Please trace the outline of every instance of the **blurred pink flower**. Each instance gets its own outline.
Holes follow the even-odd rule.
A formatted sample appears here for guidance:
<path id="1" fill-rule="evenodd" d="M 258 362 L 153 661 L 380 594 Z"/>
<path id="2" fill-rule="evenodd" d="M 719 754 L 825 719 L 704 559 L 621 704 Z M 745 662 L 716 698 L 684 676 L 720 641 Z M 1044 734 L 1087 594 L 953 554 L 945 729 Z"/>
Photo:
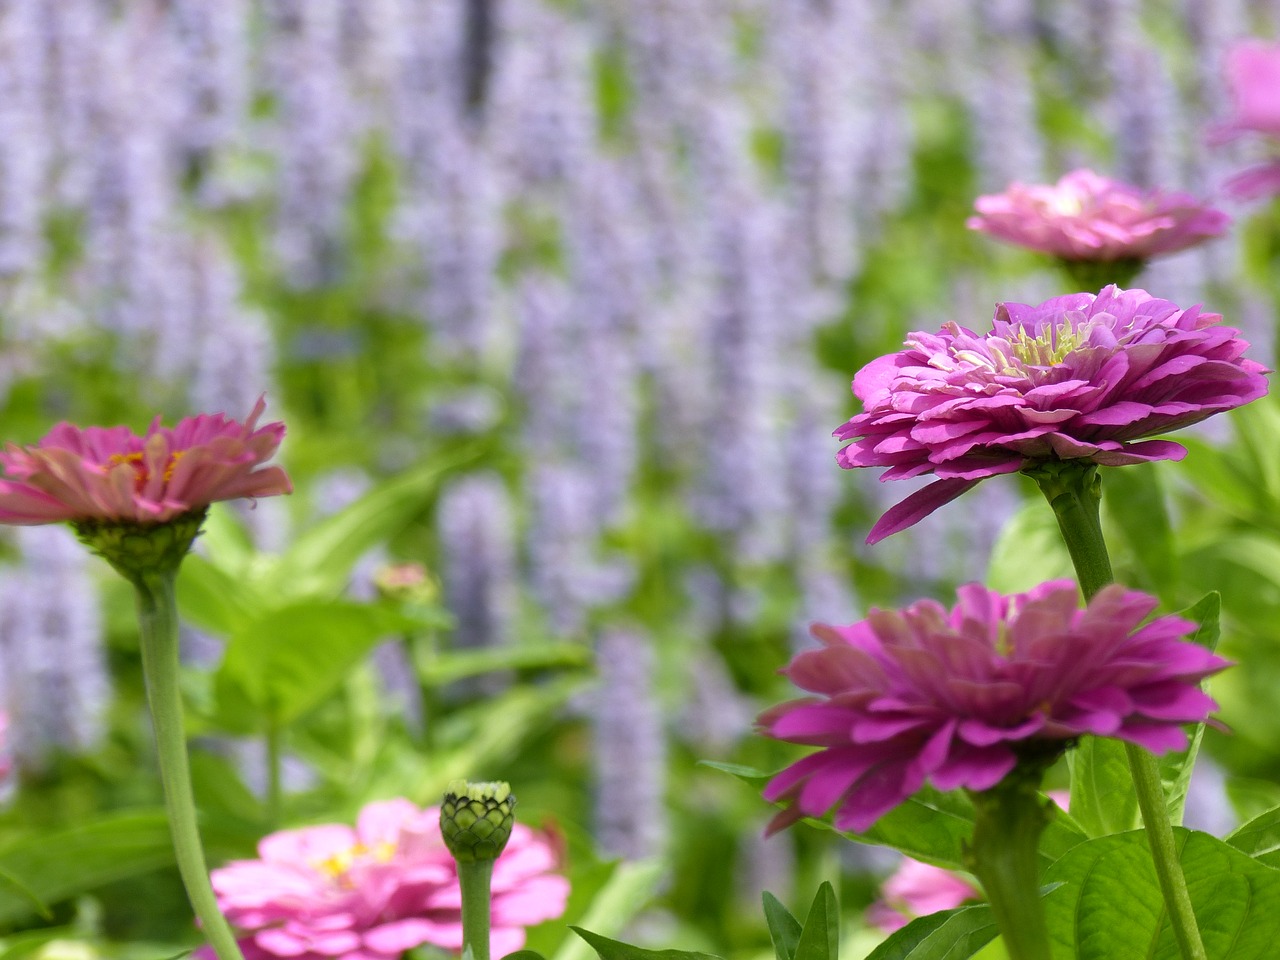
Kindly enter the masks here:
<path id="1" fill-rule="evenodd" d="M 762 731 L 773 738 L 824 748 L 778 773 L 763 791 L 766 800 L 791 802 L 769 825 L 775 831 L 804 816 L 819 816 L 837 806 L 836 828 L 862 832 L 930 781 L 938 790 L 989 790 L 1013 770 L 1019 759 L 1052 756 L 1082 734 L 1117 737 L 1160 753 L 1186 746 L 1181 724 L 1203 721 L 1216 705 L 1199 687 L 1200 680 L 1228 665 L 1210 651 L 1181 639 L 1197 624 L 1171 615 L 1140 626 L 1158 600 L 1115 584 L 1104 587 L 1082 611 L 1074 581 L 1062 580 L 1043 584 L 1024 594 L 1004 596 L 975 583 L 960 587 L 958 604 L 950 612 L 934 600 L 922 600 L 901 611 L 873 610 L 866 619 L 849 627 L 814 626 L 823 648 L 800 653 L 784 671 L 798 686 L 821 696 L 781 704 L 760 717 Z"/>
<path id="2" fill-rule="evenodd" d="M 891 933 L 918 917 L 956 908 L 967 902 L 983 900 L 983 895 L 976 885 L 951 871 L 909 858 L 903 858 L 902 863 L 881 887 L 881 898 L 870 905 L 867 912 L 867 922 L 885 933 Z"/>
<path id="3" fill-rule="evenodd" d="M 999 304 L 990 333 L 979 335 L 951 321 L 938 334 L 909 334 L 905 350 L 873 360 L 856 374 L 852 388 L 865 410 L 834 432 L 839 440 L 853 440 L 836 454 L 842 468 L 886 466 L 881 481 L 933 474 L 939 479 L 888 510 L 866 537 L 870 544 L 910 526 L 988 477 L 1015 472 L 1043 461 L 1079 459 L 1106 466 L 1184 457 L 1185 449 L 1173 441 L 1143 439 L 1191 424 L 1266 395 L 1265 367 L 1242 356 L 1248 344 L 1216 315 L 1153 298 L 1143 290 L 1106 287 L 1097 295 L 1081 293 L 1052 299 L 1039 305 Z"/>
<path id="4" fill-rule="evenodd" d="M 142 438 L 124 426 L 80 428 L 64 421 L 34 446 L 9 445 L 0 456 L 0 523 L 30 525 L 79 520 L 122 521 L 148 525 L 168 522 L 177 516 L 220 500 L 291 493 L 291 484 L 280 466 L 259 467 L 275 453 L 286 430 L 279 421 L 257 429 L 256 423 L 266 404 L 261 397 L 244 424 L 219 414 L 182 419 L 173 429 L 162 427 L 158 417 Z"/>
<path id="5" fill-rule="evenodd" d="M 967 226 L 1014 245 L 1050 254 L 1065 260 L 1103 261 L 1144 260 L 1185 249 L 1222 233 L 1231 221 L 1228 215 L 1186 193 L 1144 189 L 1080 169 L 1063 176 L 1055 185 L 1011 184 L 1003 194 L 978 196 L 974 206 L 978 214 L 967 221 Z"/>
<path id="6" fill-rule="evenodd" d="M 1246 134 L 1258 134 L 1271 139 L 1276 146 L 1280 146 L 1280 42 L 1269 42 L 1258 39 L 1248 39 L 1235 44 L 1227 54 L 1226 74 L 1235 112 L 1231 119 L 1209 131 L 1211 142 L 1221 143 Z M 1226 190 L 1233 195 L 1246 199 L 1280 192 L 1280 157 L 1241 172 L 1226 183 Z"/>
<path id="7" fill-rule="evenodd" d="M 360 813 L 356 827 L 325 825 L 274 833 L 259 842 L 260 860 L 234 862 L 212 872 L 212 884 L 227 920 L 247 934 L 240 942 L 247 960 L 328 960 L 395 960 L 406 950 L 426 943 L 457 952 L 462 948 L 461 897 L 455 864 L 440 835 L 438 807 L 422 810 L 403 798 L 369 804 Z M 493 866 L 491 949 L 496 958 L 523 947 L 526 927 L 562 915 L 569 891 L 568 880 L 555 872 L 558 856 L 548 838 L 516 823 L 507 846 Z"/>

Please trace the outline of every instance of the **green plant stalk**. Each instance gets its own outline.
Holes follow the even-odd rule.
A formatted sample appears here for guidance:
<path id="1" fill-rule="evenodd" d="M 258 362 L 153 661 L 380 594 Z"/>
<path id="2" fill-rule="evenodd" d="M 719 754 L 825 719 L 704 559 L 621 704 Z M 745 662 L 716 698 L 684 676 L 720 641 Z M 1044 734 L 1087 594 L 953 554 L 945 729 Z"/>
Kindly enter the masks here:
<path id="1" fill-rule="evenodd" d="M 243 960 L 242 954 L 212 890 L 199 834 L 186 745 L 179 680 L 178 627 L 174 589 L 176 569 L 132 577 L 137 592 L 142 662 L 169 822 L 179 871 L 192 906 L 219 960 Z"/>
<path id="2" fill-rule="evenodd" d="M 461 891 L 463 939 L 464 950 L 470 947 L 474 960 L 490 960 L 490 928 L 491 882 L 494 860 L 485 859 L 472 861 L 457 861 L 457 867 Z"/>
<path id="3" fill-rule="evenodd" d="M 1100 521 L 1101 481 L 1096 465 L 1070 461 L 1064 461 L 1040 466 L 1023 471 L 1035 480 L 1054 511 L 1086 601 L 1090 600 L 1101 588 L 1114 580 Z M 1172 928 L 1184 960 L 1207 960 L 1179 859 L 1163 793 L 1157 760 L 1152 753 L 1134 744 L 1126 743 L 1126 752 L 1153 861 Z"/>
<path id="4" fill-rule="evenodd" d="M 1050 804 L 1038 792 L 1039 771 L 1033 777 L 1014 773 L 991 790 L 971 793 L 975 809 L 974 833 L 968 852 L 969 866 L 981 883 L 994 915 L 1010 960 L 1051 960 L 1051 950 L 1039 886 L 1040 868 L 1038 850 L 1039 838 L 1050 818 Z"/>

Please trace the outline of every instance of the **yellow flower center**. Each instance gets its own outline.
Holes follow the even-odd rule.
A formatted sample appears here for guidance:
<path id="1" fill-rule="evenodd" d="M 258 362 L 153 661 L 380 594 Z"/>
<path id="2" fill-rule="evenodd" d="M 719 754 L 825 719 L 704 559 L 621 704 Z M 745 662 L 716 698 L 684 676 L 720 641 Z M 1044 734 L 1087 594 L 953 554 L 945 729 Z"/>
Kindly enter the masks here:
<path id="1" fill-rule="evenodd" d="M 1024 364 L 1035 366 L 1054 366 L 1062 363 L 1069 354 L 1081 346 L 1085 341 L 1085 337 L 1068 322 L 1045 330 L 1035 337 L 1022 333 L 1010 343 L 1014 356 Z"/>
<path id="2" fill-rule="evenodd" d="M 134 452 L 126 454 L 112 454 L 108 459 L 107 464 L 108 468 L 113 468 L 122 464 L 127 464 L 132 467 L 135 473 L 135 487 L 140 490 L 150 479 L 150 475 L 145 465 L 145 458 L 143 452 Z M 182 450 L 170 452 L 163 475 L 163 479 L 166 483 L 171 479 L 177 463 L 186 452 Z"/>
<path id="3" fill-rule="evenodd" d="M 349 848 L 335 852 L 324 858 L 313 862 L 314 868 L 331 879 L 341 882 L 349 882 L 346 876 L 353 866 L 363 862 L 386 863 L 394 857 L 396 846 L 388 842 L 383 842 L 370 847 L 358 842 Z"/>

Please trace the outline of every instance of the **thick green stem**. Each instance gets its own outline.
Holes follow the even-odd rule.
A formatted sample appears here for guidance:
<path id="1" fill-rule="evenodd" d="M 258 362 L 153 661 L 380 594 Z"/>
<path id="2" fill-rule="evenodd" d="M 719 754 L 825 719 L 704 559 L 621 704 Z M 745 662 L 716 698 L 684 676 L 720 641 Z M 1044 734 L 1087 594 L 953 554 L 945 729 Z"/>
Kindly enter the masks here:
<path id="1" fill-rule="evenodd" d="M 469 947 L 475 960 L 490 960 L 490 924 L 491 882 L 494 861 L 489 859 L 470 861 L 458 861 L 457 867 L 461 891 L 463 936 L 464 950 Z"/>
<path id="2" fill-rule="evenodd" d="M 180 874 L 203 931 L 220 960 L 244 960 L 228 924 L 220 912 L 210 882 L 199 834 L 185 739 L 179 680 L 178 629 L 174 591 L 175 570 L 145 575 L 132 579 L 137 590 L 143 668 L 168 816 Z"/>
<path id="3" fill-rule="evenodd" d="M 1043 798 L 1037 788 L 1040 777 L 1020 776 L 1015 773 L 991 790 L 972 794 L 975 808 L 975 823 L 970 855 L 970 867 L 981 882 L 994 915 L 1010 960 L 1050 960 L 1051 954 L 1047 928 L 1039 887 L 1038 840 L 1051 815 L 1051 803 Z"/>
<path id="4" fill-rule="evenodd" d="M 1076 461 L 1062 461 L 1038 466 L 1024 471 L 1035 480 L 1053 509 L 1076 570 L 1082 593 L 1087 601 L 1114 579 L 1100 521 L 1101 481 L 1095 465 Z M 1184 960 L 1207 960 L 1175 844 L 1156 759 L 1149 751 L 1127 742 L 1126 751 L 1154 865 L 1172 927 Z"/>

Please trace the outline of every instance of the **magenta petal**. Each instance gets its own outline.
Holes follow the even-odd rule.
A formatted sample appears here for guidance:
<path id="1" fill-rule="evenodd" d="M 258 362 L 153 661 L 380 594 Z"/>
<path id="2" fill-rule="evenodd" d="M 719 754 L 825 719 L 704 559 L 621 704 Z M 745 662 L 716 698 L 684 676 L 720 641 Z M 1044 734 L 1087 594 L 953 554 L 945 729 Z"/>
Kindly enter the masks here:
<path id="1" fill-rule="evenodd" d="M 948 479 L 936 481 L 909 496 L 888 510 L 872 528 L 866 539 L 867 545 L 873 545 L 886 537 L 912 526 L 945 504 L 957 498 L 977 485 L 980 480 Z"/>

